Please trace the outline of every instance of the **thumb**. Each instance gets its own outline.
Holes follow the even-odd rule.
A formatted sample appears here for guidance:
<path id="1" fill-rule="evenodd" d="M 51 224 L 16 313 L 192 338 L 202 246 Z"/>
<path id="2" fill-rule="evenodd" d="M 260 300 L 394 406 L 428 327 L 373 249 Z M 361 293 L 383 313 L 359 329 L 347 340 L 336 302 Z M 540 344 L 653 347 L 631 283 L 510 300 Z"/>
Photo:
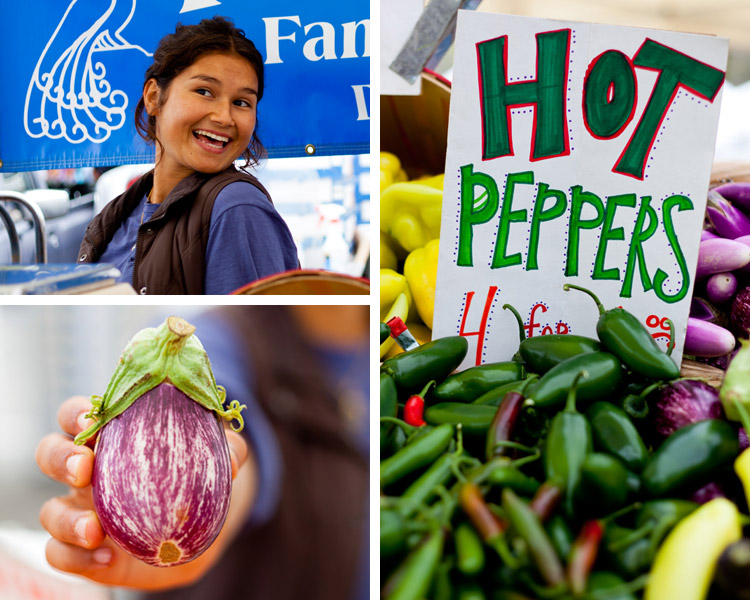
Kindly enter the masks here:
<path id="1" fill-rule="evenodd" d="M 232 479 L 236 476 L 239 470 L 245 462 L 248 456 L 248 445 L 243 435 L 230 430 L 225 430 L 227 442 L 229 447 L 232 470 Z"/>

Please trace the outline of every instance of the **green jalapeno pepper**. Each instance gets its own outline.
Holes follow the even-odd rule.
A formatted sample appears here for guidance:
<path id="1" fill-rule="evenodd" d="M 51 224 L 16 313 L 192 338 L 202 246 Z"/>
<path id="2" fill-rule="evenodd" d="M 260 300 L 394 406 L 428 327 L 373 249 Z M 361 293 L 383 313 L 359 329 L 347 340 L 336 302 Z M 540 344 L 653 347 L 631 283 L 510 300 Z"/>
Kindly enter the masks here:
<path id="1" fill-rule="evenodd" d="M 700 505 L 692 501 L 680 499 L 661 499 L 659 500 L 651 500 L 644 503 L 636 515 L 636 535 L 641 534 L 650 541 L 650 560 L 654 557 L 659 546 L 666 536 L 674 527 L 680 521 L 696 510 Z"/>
<path id="2" fill-rule="evenodd" d="M 534 336 L 524 340 L 519 347 L 519 353 L 525 364 L 528 371 L 539 374 L 543 374 L 565 360 L 585 353 L 603 351 L 602 346 L 599 341 L 587 337 L 571 334 L 552 334 L 548 335 Z"/>
<path id="3" fill-rule="evenodd" d="M 581 468 L 586 457 L 592 450 L 592 440 L 590 426 L 585 417 L 576 410 L 577 387 L 579 379 L 583 380 L 583 374 L 579 372 L 573 380 L 567 395 L 567 401 L 565 409 L 557 413 L 551 422 L 545 445 L 544 456 L 544 467 L 547 481 L 560 487 L 563 492 L 563 506 L 568 516 L 573 514 L 574 499 L 581 475 Z"/>
<path id="4" fill-rule="evenodd" d="M 485 556 L 483 544 L 479 535 L 471 524 L 467 522 L 462 522 L 455 528 L 454 535 L 454 541 L 458 568 L 463 574 L 471 576 L 475 575 L 481 572 L 485 564 Z"/>
<path id="5" fill-rule="evenodd" d="M 590 512 L 594 516 L 603 516 L 623 507 L 629 499 L 628 471 L 618 458 L 602 453 L 594 452 L 586 455 L 581 465 L 580 481 L 577 492 L 578 504 L 586 507 L 586 512 Z"/>
<path id="6" fill-rule="evenodd" d="M 567 560 L 571 550 L 574 539 L 573 534 L 566 520 L 561 515 L 557 514 L 549 519 L 545 524 L 545 528 L 549 537 L 559 556 L 563 560 Z"/>
<path id="7" fill-rule="evenodd" d="M 512 391 L 519 391 L 527 381 L 531 380 L 531 377 L 529 378 L 507 383 L 499 386 L 487 392 L 473 401 L 472 404 L 480 405 L 499 406 L 506 394 Z M 535 378 L 537 376 L 531 376 Z"/>
<path id="8" fill-rule="evenodd" d="M 454 596 L 450 573 L 453 568 L 454 561 L 452 557 L 448 557 L 443 559 L 438 566 L 434 574 L 430 588 L 428 597 L 432 600 L 453 600 Z"/>
<path id="9" fill-rule="evenodd" d="M 700 486 L 708 482 L 719 468 L 729 465 L 735 459 L 739 451 L 737 432 L 730 424 L 722 420 L 710 419 L 691 424 L 676 431 L 666 439 L 651 457 L 642 473 L 643 487 L 651 497 L 661 497 Z"/>
<path id="10" fill-rule="evenodd" d="M 386 323 L 382 322 L 380 322 L 380 344 L 381 344 L 389 337 L 391 332 L 389 327 Z"/>
<path id="11" fill-rule="evenodd" d="M 523 368 L 518 362 L 507 361 L 480 365 L 468 368 L 460 372 L 450 375 L 439 384 L 433 391 L 431 395 L 431 402 L 472 402 L 484 394 L 501 385 L 521 380 L 523 376 Z"/>
<path id="12" fill-rule="evenodd" d="M 391 377 L 385 373 L 380 373 L 380 417 L 396 417 L 398 410 L 398 398 L 395 383 Z M 386 449 L 393 440 L 394 432 L 394 425 L 391 423 L 380 423 L 380 447 L 382 452 Z"/>
<path id="13" fill-rule="evenodd" d="M 530 554 L 537 569 L 549 586 L 557 586 L 564 583 L 565 577 L 562 563 L 537 514 L 531 509 L 529 505 L 508 488 L 505 488 L 502 493 L 502 505 L 509 521 L 516 533 L 526 542 Z"/>
<path id="14" fill-rule="evenodd" d="M 604 452 L 615 456 L 622 461 L 626 468 L 637 473 L 642 471 L 649 457 L 648 451 L 638 431 L 624 410 L 606 401 L 597 401 L 588 407 L 585 414 L 591 426 L 594 446 Z"/>
<path id="15" fill-rule="evenodd" d="M 503 487 L 507 487 L 521 495 L 526 496 L 533 496 L 540 487 L 540 483 L 536 479 L 525 474 L 516 467 L 509 464 L 495 467 L 489 474 L 486 481 L 493 486 Z"/>
<path id="16" fill-rule="evenodd" d="M 397 511 L 390 509 L 380 508 L 380 555 L 385 558 L 394 556 L 406 550 L 407 546 L 407 534 L 408 532 L 405 520 Z"/>
<path id="17" fill-rule="evenodd" d="M 454 431 L 452 425 L 444 424 L 436 427 L 421 435 L 389 457 L 380 463 L 380 484 L 382 489 L 398 480 L 405 475 L 431 463 L 447 449 L 451 442 Z"/>
<path id="18" fill-rule="evenodd" d="M 451 336 L 431 341 L 412 350 L 399 354 L 384 361 L 381 366 L 381 372 L 387 373 L 392 376 L 399 391 L 403 393 L 410 394 L 423 388 L 425 384 L 431 380 L 441 381 L 459 366 L 468 351 L 468 343 L 465 337 L 459 336 Z"/>
<path id="19" fill-rule="evenodd" d="M 436 527 L 428 533 L 417 547 L 411 551 L 403 563 L 391 577 L 384 587 L 384 597 L 388 600 L 422 600 L 429 588 L 443 553 L 445 530 L 441 527 Z"/>
<path id="20" fill-rule="evenodd" d="M 449 424 L 454 425 L 462 424 L 463 433 L 471 435 L 486 435 L 497 409 L 493 406 L 469 404 L 450 402 L 444 402 L 428 407 L 424 416 L 426 422 L 431 425 Z"/>
<path id="21" fill-rule="evenodd" d="M 582 600 L 636 600 L 634 593 L 642 584 L 631 585 L 618 575 L 614 573 L 606 571 L 596 571 L 591 573 L 588 579 L 586 591 L 580 598 Z"/>
<path id="22" fill-rule="evenodd" d="M 553 407 L 564 403 L 569 389 L 575 379 L 585 372 L 585 376 L 580 378 L 578 385 L 578 399 L 582 401 L 593 400 L 608 396 L 616 390 L 621 380 L 622 372 L 620 363 L 614 355 L 604 352 L 592 352 L 567 359 L 551 369 L 532 385 L 527 394 L 529 398 L 527 402 L 540 407 Z"/>
<path id="23" fill-rule="evenodd" d="M 485 600 L 486 596 L 482 588 L 478 583 L 473 581 L 471 582 L 462 582 L 459 587 L 456 600 Z"/>
<path id="24" fill-rule="evenodd" d="M 590 290 L 571 284 L 564 284 L 563 290 L 575 289 L 586 293 L 593 298 L 597 305 L 600 315 L 596 326 L 597 336 L 607 351 L 615 355 L 630 370 L 652 380 L 669 380 L 679 377 L 679 366 L 666 353 L 662 351 L 648 330 L 635 315 L 621 308 L 605 310 L 599 299 Z"/>
<path id="25" fill-rule="evenodd" d="M 603 542 L 603 559 L 605 563 L 623 577 L 627 579 L 631 579 L 645 572 L 649 569 L 652 559 L 650 552 L 650 540 L 646 537 L 640 537 L 634 536 L 635 530 L 610 523 L 605 531 Z"/>

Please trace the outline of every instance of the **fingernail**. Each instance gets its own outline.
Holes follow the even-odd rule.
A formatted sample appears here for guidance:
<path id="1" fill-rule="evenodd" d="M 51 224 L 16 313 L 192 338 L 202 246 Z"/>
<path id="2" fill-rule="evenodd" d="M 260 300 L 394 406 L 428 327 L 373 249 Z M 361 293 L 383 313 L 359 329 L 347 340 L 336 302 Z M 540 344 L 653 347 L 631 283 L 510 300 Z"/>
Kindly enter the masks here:
<path id="1" fill-rule="evenodd" d="M 66 468 L 68 472 L 73 483 L 77 482 L 77 477 L 78 473 L 79 465 L 84 455 L 77 453 L 70 456 L 66 461 Z"/>
<path id="2" fill-rule="evenodd" d="M 77 418 L 76 421 L 77 425 L 81 431 L 88 429 L 94 422 L 90 419 L 86 418 L 86 412 L 82 412 Z"/>
<path id="3" fill-rule="evenodd" d="M 112 558 L 112 552 L 111 548 L 105 547 L 101 547 L 96 549 L 93 553 L 93 561 L 101 565 L 107 565 L 111 562 Z"/>
<path id="4" fill-rule="evenodd" d="M 89 520 L 88 517 L 80 517 L 76 522 L 74 528 L 76 534 L 81 541 L 85 544 L 89 544 L 86 534 L 86 532 Z"/>

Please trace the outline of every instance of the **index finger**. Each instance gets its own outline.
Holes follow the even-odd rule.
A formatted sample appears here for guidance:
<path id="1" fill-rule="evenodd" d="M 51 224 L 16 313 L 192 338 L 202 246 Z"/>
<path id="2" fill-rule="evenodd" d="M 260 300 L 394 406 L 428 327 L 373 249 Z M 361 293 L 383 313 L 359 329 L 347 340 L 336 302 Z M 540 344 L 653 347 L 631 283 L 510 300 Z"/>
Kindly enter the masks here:
<path id="1" fill-rule="evenodd" d="M 92 405 L 90 400 L 83 396 L 73 396 L 62 403 L 59 408 L 57 413 L 58 423 L 64 432 L 74 437 L 95 422 L 84 417 L 91 409 Z"/>

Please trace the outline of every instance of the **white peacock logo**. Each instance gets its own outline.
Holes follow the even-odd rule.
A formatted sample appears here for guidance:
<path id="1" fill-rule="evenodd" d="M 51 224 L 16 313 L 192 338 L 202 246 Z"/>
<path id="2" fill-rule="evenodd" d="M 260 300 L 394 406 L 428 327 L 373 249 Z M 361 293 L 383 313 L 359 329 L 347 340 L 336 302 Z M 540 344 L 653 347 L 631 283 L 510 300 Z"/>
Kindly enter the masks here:
<path id="1" fill-rule="evenodd" d="M 27 134 L 34 138 L 64 139 L 73 144 L 84 142 L 102 143 L 110 137 L 111 133 L 125 124 L 128 95 L 121 90 L 114 89 L 109 81 L 103 60 L 111 51 L 136 50 L 148 56 L 153 55 L 140 46 L 127 41 L 121 34 L 135 14 L 136 0 L 110 0 L 107 10 L 101 15 L 102 0 L 72 0 L 51 38 L 47 43 L 37 63 L 27 90 L 24 111 L 24 126 Z M 181 13 L 221 4 L 215 0 L 184 0 Z M 89 17 L 90 25 L 83 31 L 71 31 L 71 27 L 65 27 L 65 22 L 75 9 L 75 18 L 70 21 L 86 22 Z"/>

